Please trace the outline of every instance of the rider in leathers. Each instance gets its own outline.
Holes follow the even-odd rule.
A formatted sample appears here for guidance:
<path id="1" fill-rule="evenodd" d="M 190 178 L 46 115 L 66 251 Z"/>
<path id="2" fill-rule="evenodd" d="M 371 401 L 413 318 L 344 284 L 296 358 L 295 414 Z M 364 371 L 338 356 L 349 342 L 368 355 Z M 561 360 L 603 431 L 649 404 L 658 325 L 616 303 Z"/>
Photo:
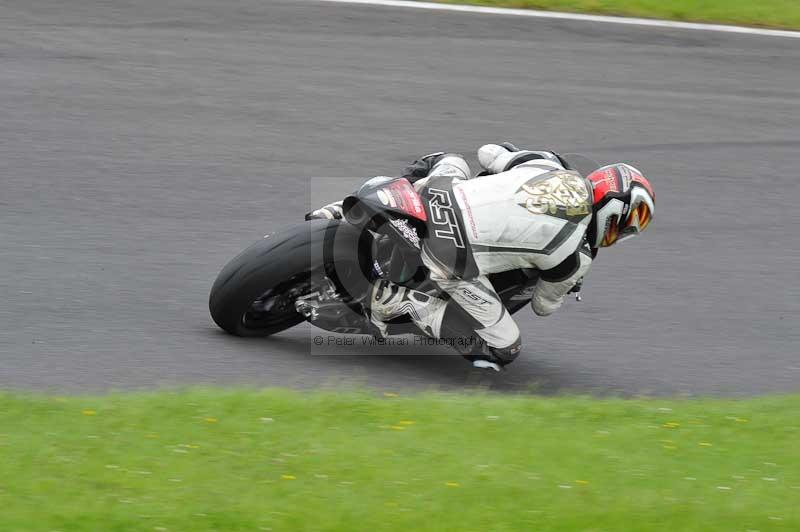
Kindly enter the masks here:
<path id="1" fill-rule="evenodd" d="M 473 179 L 468 164 L 460 155 L 439 153 L 424 156 L 405 169 L 403 176 L 413 183 L 427 205 L 429 216 L 428 234 L 422 244 L 421 259 L 430 272 L 430 279 L 451 297 L 447 302 L 385 280 L 375 282 L 371 293 L 370 315 L 372 323 L 385 334 L 387 321 L 405 314 L 423 331 L 434 338 L 454 338 L 475 332 L 489 350 L 467 354 L 469 360 L 484 359 L 502 366 L 511 362 L 518 356 L 521 346 L 520 331 L 487 278 L 488 274 L 533 267 L 541 272 L 532 296 L 533 311 L 540 316 L 548 316 L 561 306 L 567 294 L 582 282 L 598 249 L 643 231 L 651 221 L 654 208 L 654 194 L 648 181 L 632 166 L 619 164 L 603 167 L 585 178 L 569 168 L 559 155 L 546 151 L 518 150 L 510 143 L 482 145 L 477 158 L 486 172 Z M 308 214 L 310 218 L 341 218 L 341 201 Z"/>

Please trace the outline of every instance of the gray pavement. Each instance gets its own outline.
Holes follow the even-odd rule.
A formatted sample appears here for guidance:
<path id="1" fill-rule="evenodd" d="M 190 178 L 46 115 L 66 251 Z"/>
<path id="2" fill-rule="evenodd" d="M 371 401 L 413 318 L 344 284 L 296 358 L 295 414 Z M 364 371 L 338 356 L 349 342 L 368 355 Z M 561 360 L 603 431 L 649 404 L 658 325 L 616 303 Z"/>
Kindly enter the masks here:
<path id="1" fill-rule="evenodd" d="M 0 6 L 0 387 L 73 392 L 204 383 L 243 383 L 306 387 L 368 385 L 381 390 L 487 388 L 499 391 L 741 395 L 800 390 L 800 208 L 800 44 L 797 40 L 584 23 L 317 3 L 312 1 L 106 0 L 4 0 Z M 219 269 L 234 254 L 264 233 L 297 222 L 309 205 L 315 176 L 365 176 L 393 172 L 413 157 L 439 148 L 470 152 L 483 142 L 502 140 L 584 153 L 601 161 L 630 160 L 650 176 L 658 195 L 657 219 L 646 237 L 601 254 L 585 287 L 585 300 L 546 320 L 519 314 L 526 347 L 522 358 L 503 374 L 478 373 L 454 356 L 407 356 L 412 349 L 393 348 L 389 357 L 358 347 L 323 356 L 309 346 L 315 330 L 306 324 L 270 339 L 241 340 L 218 332 L 207 313 L 208 290 Z M 344 177 L 330 199 L 353 188 L 359 177 Z"/>

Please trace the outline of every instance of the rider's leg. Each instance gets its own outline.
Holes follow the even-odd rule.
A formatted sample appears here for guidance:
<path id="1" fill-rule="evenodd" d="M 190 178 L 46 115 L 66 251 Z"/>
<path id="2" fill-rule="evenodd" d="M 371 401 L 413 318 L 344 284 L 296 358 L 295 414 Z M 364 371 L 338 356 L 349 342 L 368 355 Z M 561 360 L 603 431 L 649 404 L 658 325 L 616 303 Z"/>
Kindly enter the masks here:
<path id="1" fill-rule="evenodd" d="M 432 271 L 431 279 L 451 297 L 450 306 L 458 306 L 462 313 L 448 312 L 445 316 L 443 329 L 447 330 L 454 321 L 450 317 L 456 318 L 466 316 L 470 317 L 473 330 L 486 343 L 497 362 L 504 365 L 515 360 L 521 349 L 521 338 L 519 328 L 505 307 L 486 276 L 480 276 L 470 280 L 437 277 Z"/>
<path id="2" fill-rule="evenodd" d="M 370 299 L 370 319 L 385 337 L 387 328 L 386 322 L 405 315 L 425 334 L 438 339 L 445 339 L 470 360 L 474 358 L 488 358 L 502 365 L 512 362 L 519 354 L 521 345 L 519 329 L 492 288 L 488 280 L 483 276 L 474 281 L 450 280 L 438 280 L 439 285 L 453 298 L 448 302 L 385 280 L 376 281 Z M 465 343 L 464 339 L 485 341 L 493 357 L 471 356 L 475 342 Z"/>
<path id="3" fill-rule="evenodd" d="M 386 337 L 387 329 L 386 322 L 405 315 L 419 330 L 430 337 L 446 340 L 446 343 L 471 361 L 476 357 L 470 355 L 481 351 L 482 341 L 473 331 L 482 326 L 453 301 L 447 301 L 429 296 L 386 280 L 377 280 L 373 288 L 369 313 L 372 323 L 378 330 L 381 336 Z"/>

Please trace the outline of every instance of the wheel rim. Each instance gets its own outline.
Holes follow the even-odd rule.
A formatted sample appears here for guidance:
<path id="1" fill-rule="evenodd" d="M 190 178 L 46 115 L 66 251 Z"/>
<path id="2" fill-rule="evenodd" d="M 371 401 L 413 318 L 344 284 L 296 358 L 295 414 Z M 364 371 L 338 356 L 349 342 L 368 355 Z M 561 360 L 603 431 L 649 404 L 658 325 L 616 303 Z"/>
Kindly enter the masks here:
<path id="1" fill-rule="evenodd" d="M 269 328 L 292 320 L 301 319 L 301 315 L 296 312 L 294 304 L 298 297 L 312 293 L 312 286 L 310 280 L 310 272 L 305 272 L 294 276 L 288 280 L 266 291 L 251 303 L 248 309 L 242 316 L 242 325 L 247 329 L 260 329 Z"/>

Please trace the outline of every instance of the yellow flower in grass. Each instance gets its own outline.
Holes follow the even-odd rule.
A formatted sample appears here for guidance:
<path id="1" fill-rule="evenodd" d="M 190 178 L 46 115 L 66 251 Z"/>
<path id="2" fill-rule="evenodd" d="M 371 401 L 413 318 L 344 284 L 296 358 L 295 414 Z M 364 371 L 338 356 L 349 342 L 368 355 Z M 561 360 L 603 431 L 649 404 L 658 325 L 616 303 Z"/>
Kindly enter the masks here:
<path id="1" fill-rule="evenodd" d="M 575 483 L 581 485 L 588 485 L 589 483 L 589 481 L 587 480 L 575 480 Z"/>
<path id="2" fill-rule="evenodd" d="M 280 475 L 282 480 L 295 480 L 296 478 L 296 476 L 287 474 Z"/>
<path id="3" fill-rule="evenodd" d="M 91 409 L 83 409 L 81 413 L 86 416 L 92 416 L 96 415 L 97 412 L 95 410 Z"/>
<path id="4" fill-rule="evenodd" d="M 218 419 L 213 417 L 207 417 L 203 420 L 207 423 L 217 423 L 218 421 Z"/>

